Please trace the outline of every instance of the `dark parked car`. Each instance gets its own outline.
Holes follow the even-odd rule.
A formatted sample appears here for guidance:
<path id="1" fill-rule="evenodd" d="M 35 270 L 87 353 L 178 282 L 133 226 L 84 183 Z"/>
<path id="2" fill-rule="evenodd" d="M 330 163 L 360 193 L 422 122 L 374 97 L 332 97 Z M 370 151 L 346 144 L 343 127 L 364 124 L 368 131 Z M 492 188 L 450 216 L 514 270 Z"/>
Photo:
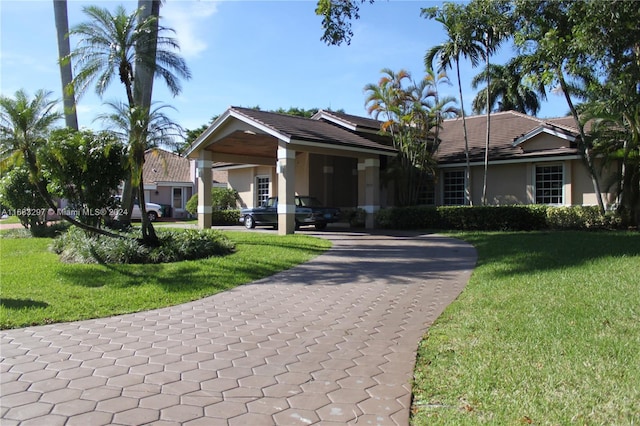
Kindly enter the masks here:
<path id="1" fill-rule="evenodd" d="M 340 210 L 337 208 L 323 207 L 321 202 L 317 198 L 308 196 L 295 196 L 296 209 L 295 214 L 296 228 L 303 226 L 315 226 L 316 230 L 321 230 L 325 229 L 328 223 L 332 223 L 338 221 L 340 217 Z M 277 197 L 270 197 L 262 206 L 251 209 L 241 209 L 240 222 L 244 224 L 246 228 L 251 229 L 258 225 L 272 226 L 277 229 L 278 223 L 277 205 L 278 201 Z"/>

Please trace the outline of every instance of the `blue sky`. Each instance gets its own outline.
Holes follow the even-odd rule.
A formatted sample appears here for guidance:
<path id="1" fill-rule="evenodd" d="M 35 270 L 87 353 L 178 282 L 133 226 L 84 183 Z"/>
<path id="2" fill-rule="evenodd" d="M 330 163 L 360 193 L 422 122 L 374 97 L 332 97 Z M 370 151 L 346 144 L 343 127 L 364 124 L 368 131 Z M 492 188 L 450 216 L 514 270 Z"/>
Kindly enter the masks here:
<path id="1" fill-rule="evenodd" d="M 446 40 L 440 24 L 421 17 L 419 9 L 440 4 L 433 1 L 381 1 L 361 6 L 361 19 L 353 22 L 354 36 L 351 45 L 327 46 L 321 40 L 321 18 L 314 14 L 316 1 L 245 1 L 167 0 L 161 10 L 162 24 L 174 29 L 181 46 L 181 52 L 192 72 L 192 79 L 184 82 L 182 94 L 173 99 L 159 79 L 154 87 L 154 101 L 172 105 L 176 111 L 164 111 L 184 128 L 197 128 L 232 105 L 248 107 L 259 106 L 264 110 L 294 107 L 344 109 L 347 113 L 366 116 L 363 87 L 378 80 L 382 68 L 409 70 L 416 79 L 424 75 L 423 56 L 429 48 Z M 39 89 L 51 90 L 55 98 L 61 98 L 55 28 L 51 0 L 0 0 L 0 92 L 9 97 L 22 88 L 32 94 Z M 123 87 L 116 79 L 102 101 L 90 90 L 79 100 L 78 113 L 81 126 L 99 128 L 100 124 L 92 121 L 103 109 L 102 102 L 125 99 Z M 113 10 L 119 4 L 132 11 L 138 2 L 126 1 L 68 1 L 70 27 L 87 20 L 81 10 L 84 5 L 94 4 Z M 538 116 L 543 117 L 563 116 L 568 108 L 561 97 L 551 94 Z M 475 94 L 468 83 L 480 70 L 462 63 L 463 91 L 467 112 Z M 508 45 L 493 61 L 503 64 L 514 53 Z M 454 86 L 441 89 L 456 97 L 455 73 L 452 69 L 449 74 Z"/>

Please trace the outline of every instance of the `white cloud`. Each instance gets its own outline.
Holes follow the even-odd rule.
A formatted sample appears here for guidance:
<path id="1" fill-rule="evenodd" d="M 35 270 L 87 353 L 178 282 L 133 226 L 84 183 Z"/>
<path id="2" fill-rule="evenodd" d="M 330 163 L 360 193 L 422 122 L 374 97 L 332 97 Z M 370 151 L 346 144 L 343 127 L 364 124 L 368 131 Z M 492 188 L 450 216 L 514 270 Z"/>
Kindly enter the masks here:
<path id="1" fill-rule="evenodd" d="M 190 1 L 178 0 L 168 0 L 161 10 L 161 19 L 164 20 L 164 25 L 176 31 L 175 36 L 178 40 L 180 45 L 182 55 L 186 58 L 190 58 L 197 57 L 201 53 L 207 49 L 207 43 L 202 34 L 205 27 L 203 24 L 213 15 L 217 12 L 218 6 L 217 1 L 207 0 Z"/>

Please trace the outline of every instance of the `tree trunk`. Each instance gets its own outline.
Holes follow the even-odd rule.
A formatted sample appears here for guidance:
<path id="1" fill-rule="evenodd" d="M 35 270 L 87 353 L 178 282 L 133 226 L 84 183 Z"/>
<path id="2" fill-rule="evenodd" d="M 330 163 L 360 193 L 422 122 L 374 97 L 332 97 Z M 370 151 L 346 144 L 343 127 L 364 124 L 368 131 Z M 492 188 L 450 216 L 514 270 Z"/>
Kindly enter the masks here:
<path id="1" fill-rule="evenodd" d="M 482 195 L 482 205 L 487 205 L 487 195 L 486 197 L 487 189 L 488 163 L 489 159 L 490 131 L 491 116 L 490 105 L 490 87 L 491 79 L 489 67 L 490 66 L 489 55 L 489 50 L 488 45 L 489 41 L 487 39 L 487 48 L 485 52 L 486 58 L 487 80 L 486 115 L 487 113 L 486 138 L 485 144 L 484 163 L 483 188 Z"/>
<path id="2" fill-rule="evenodd" d="M 143 66 L 138 62 L 135 67 L 134 84 L 134 96 L 135 104 L 150 111 L 153 87 L 154 75 L 153 70 Z M 156 17 L 155 26 L 155 31 L 148 34 L 149 40 L 145 42 L 152 46 L 148 53 L 155 59 L 156 53 L 159 15 L 161 0 L 138 0 L 138 7 L 143 9 L 139 17 L 140 22 L 151 16 Z"/>
<path id="3" fill-rule="evenodd" d="M 78 122 L 76 108 L 75 97 L 71 83 L 73 78 L 71 62 L 63 63 L 61 59 L 67 57 L 70 53 L 70 45 L 68 35 L 69 30 L 68 27 L 67 0 L 53 0 L 53 4 L 57 36 L 58 50 L 63 98 L 65 121 L 66 126 L 74 130 L 78 130 Z"/>
<path id="4" fill-rule="evenodd" d="M 461 109 L 463 124 L 463 128 L 465 147 L 465 156 L 466 160 L 465 175 L 465 205 L 473 205 L 471 195 L 471 191 L 470 162 L 469 153 L 468 138 L 466 124 L 466 119 L 462 94 L 462 90 L 460 72 L 459 61 L 456 57 L 457 77 L 458 81 L 460 101 L 461 103 Z"/>
<path id="5" fill-rule="evenodd" d="M 581 156 L 589 172 L 601 215 L 605 215 L 605 209 L 602 197 L 599 180 L 595 168 L 593 161 L 593 156 L 587 142 L 586 135 L 584 131 L 584 127 L 580 122 L 577 111 L 570 97 L 567 85 L 561 70 L 557 69 L 556 72 L 563 92 L 575 122 L 578 128 L 581 140 L 578 145 Z"/>

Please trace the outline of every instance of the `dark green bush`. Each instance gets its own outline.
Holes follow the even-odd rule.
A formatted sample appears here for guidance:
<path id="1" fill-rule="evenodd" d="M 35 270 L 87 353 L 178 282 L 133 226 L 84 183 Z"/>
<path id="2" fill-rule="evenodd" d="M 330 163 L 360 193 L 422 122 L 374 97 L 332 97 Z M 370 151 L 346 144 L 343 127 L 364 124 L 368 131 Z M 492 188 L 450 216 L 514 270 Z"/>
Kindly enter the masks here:
<path id="1" fill-rule="evenodd" d="M 212 206 L 214 210 L 224 210 L 235 209 L 238 207 L 238 203 L 240 199 L 238 192 L 231 188 L 225 188 L 215 187 L 211 189 L 212 199 Z M 194 194 L 188 201 L 185 207 L 186 210 L 193 215 L 197 214 L 198 199 L 198 195 Z"/>
<path id="2" fill-rule="evenodd" d="M 593 229 L 616 228 L 620 221 L 614 214 L 602 216 L 596 206 L 589 206 L 553 207 L 545 205 L 514 205 L 512 206 L 479 206 L 399 207 L 383 209 L 376 213 L 376 222 L 378 227 L 390 229 L 442 229 L 496 231 L 521 231 L 550 229 Z"/>
<path id="3" fill-rule="evenodd" d="M 136 234 L 131 233 L 121 234 L 123 238 L 119 238 L 91 235 L 73 226 L 70 230 L 53 241 L 52 250 L 61 256 L 61 260 L 70 263 L 94 263 L 117 264 L 144 263 L 164 263 L 199 259 L 214 256 L 220 256 L 232 253 L 235 248 L 233 243 L 219 231 L 211 230 L 194 230 L 158 229 L 157 233 L 160 240 L 159 246 L 153 248 L 142 245 Z"/>
<path id="4" fill-rule="evenodd" d="M 234 225 L 238 225 L 240 216 L 240 210 L 234 209 L 236 210 L 214 210 L 212 213 L 212 224 L 219 226 Z"/>

